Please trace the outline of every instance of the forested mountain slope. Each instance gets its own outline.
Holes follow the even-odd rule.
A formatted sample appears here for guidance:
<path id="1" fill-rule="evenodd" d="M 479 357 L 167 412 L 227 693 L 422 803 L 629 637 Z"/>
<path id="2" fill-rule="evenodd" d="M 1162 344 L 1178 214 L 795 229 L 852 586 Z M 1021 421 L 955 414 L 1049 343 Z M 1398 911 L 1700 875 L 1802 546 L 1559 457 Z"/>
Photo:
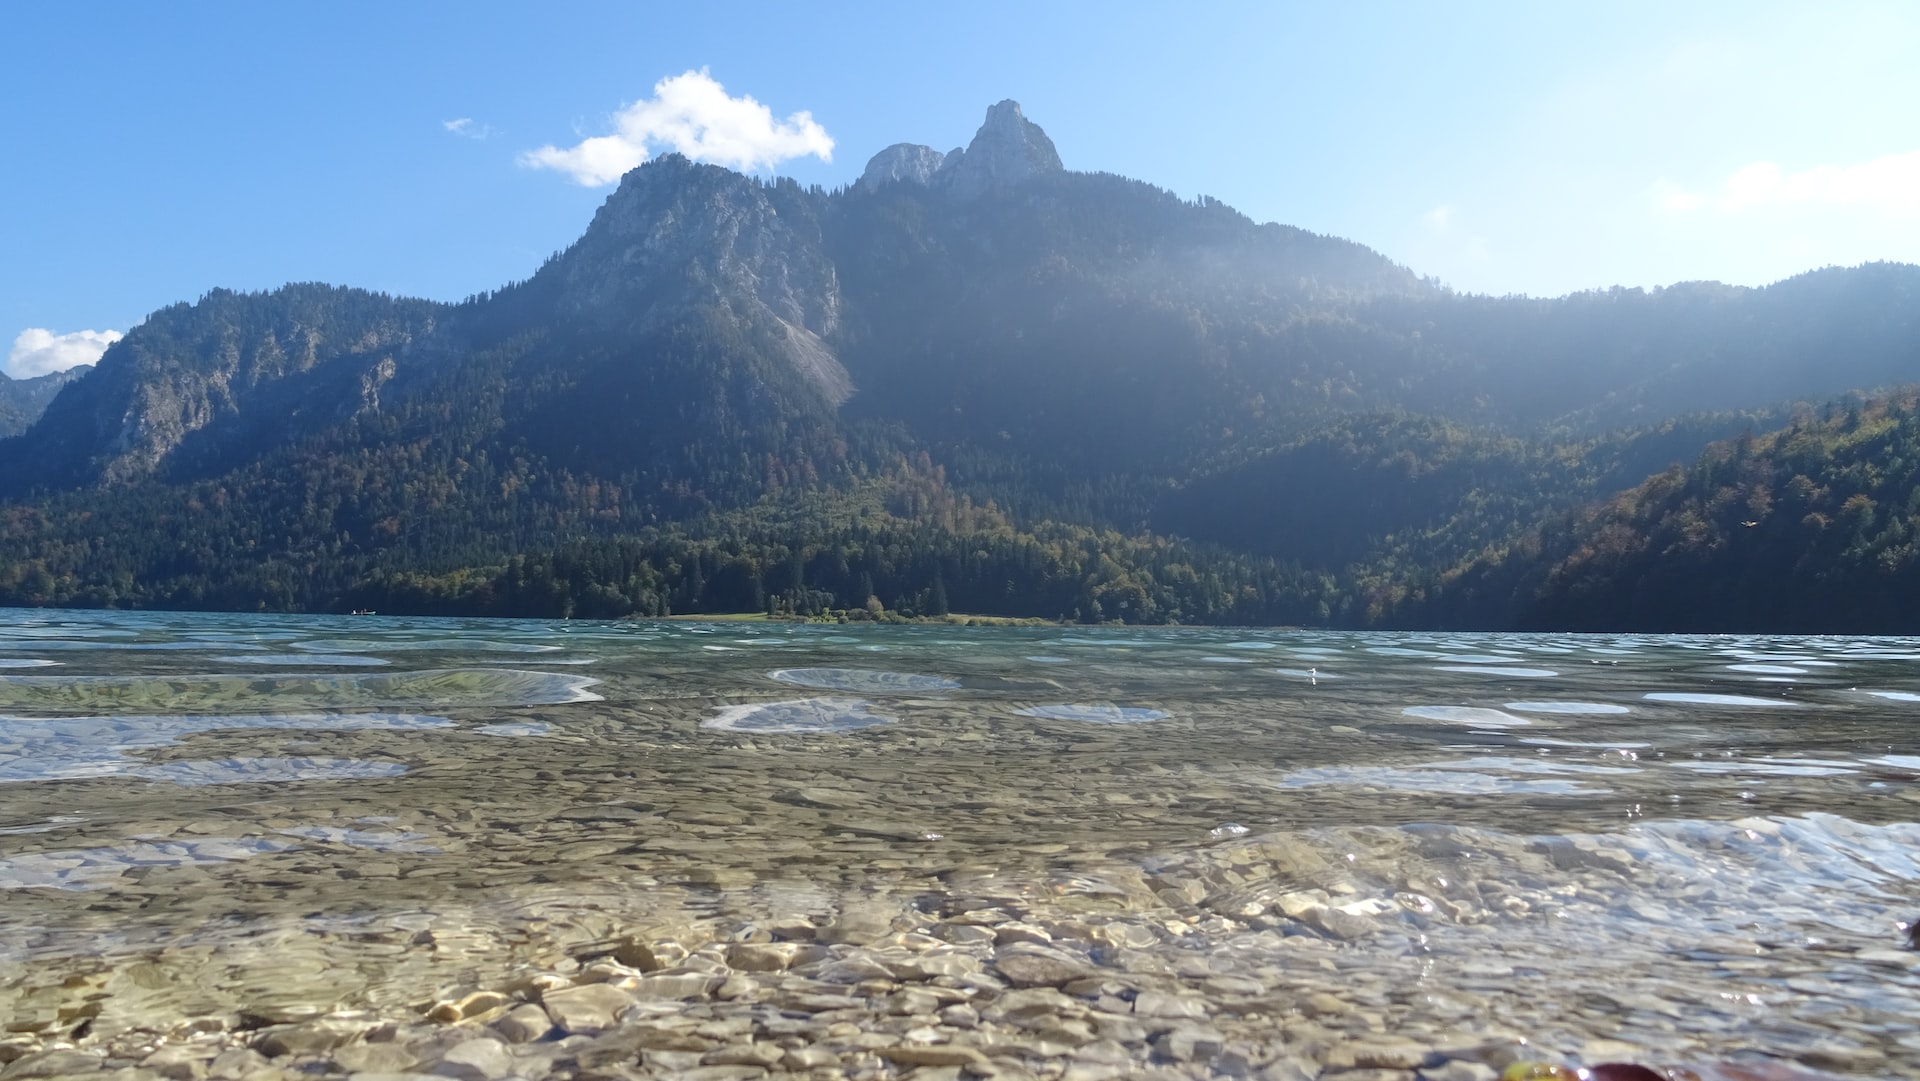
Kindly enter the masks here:
<path id="1" fill-rule="evenodd" d="M 1920 625 L 1920 415 L 1914 390 L 1806 413 L 1778 430 L 1719 442 L 1689 466 L 1669 469 L 1616 496 L 1538 528 L 1511 544 L 1446 575 L 1437 594 L 1398 613 L 1401 619 L 1450 625 L 1617 630 L 1911 633 Z"/>
<path id="2" fill-rule="evenodd" d="M 1887 264 L 1816 272 L 1760 290 L 1702 284 L 1544 299 L 1460 296 L 1353 242 L 1251 220 L 1212 199 L 1186 200 L 1132 179 L 1068 171 L 1044 132 L 1004 101 L 962 151 L 890 146 L 852 187 L 828 192 L 663 156 L 628 173 L 578 240 L 523 281 L 450 305 L 309 283 L 251 295 L 220 291 L 155 313 L 61 391 L 30 430 L 0 442 L 0 602 L 332 608 L 379 592 L 494 611 L 470 586 L 530 557 L 594 568 L 564 602 L 600 611 L 716 610 L 754 596 L 810 606 L 861 607 L 864 585 L 924 609 L 942 591 L 997 611 L 1021 595 L 1046 617 L 1369 622 L 1423 610 L 1400 603 L 1458 564 L 1582 503 L 1631 485 L 1745 426 L 1771 427 L 1781 404 L 1892 384 L 1920 373 L 1920 267 Z M 872 494 L 931 485 L 978 511 L 955 518 Z M 610 585 L 593 577 L 642 558 L 651 569 Z M 969 535 L 1021 567 L 966 557 Z M 862 505 L 865 525 L 824 515 Z M 1109 567 L 1066 552 L 1105 549 Z"/>

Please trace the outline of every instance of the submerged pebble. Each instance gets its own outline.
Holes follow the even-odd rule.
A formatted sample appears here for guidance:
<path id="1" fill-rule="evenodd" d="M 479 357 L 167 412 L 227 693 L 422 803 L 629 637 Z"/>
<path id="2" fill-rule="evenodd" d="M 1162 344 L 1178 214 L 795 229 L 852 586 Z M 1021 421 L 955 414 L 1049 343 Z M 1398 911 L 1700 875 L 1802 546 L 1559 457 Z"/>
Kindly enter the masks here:
<path id="1" fill-rule="evenodd" d="M 2 1066 L 14 1077 L 83 1069 L 195 1080 L 256 1076 L 641 1077 L 1265 1077 L 1488 1081 L 1514 1062 L 1643 1062 L 1710 1072 L 1737 1053 L 1879 1077 L 1920 1072 L 1920 1050 L 1904 1041 L 1920 1003 L 1900 925 L 1920 911 L 1920 827 L 1912 824 L 1907 701 L 1826 688 L 1827 713 L 1659 708 L 1641 697 L 1647 685 L 1704 695 L 1735 684 L 1719 663 L 1813 665 L 1796 654 L 1843 655 L 1847 642 L 1253 632 L 1022 629 L 780 627 L 323 620 L 98 614 L 77 628 L 139 630 L 138 645 L 216 633 L 310 654 L 390 659 L 381 673 L 206 675 L 204 653 L 170 649 L 62 655 L 85 683 L 1 684 L 0 887 Z M 604 683 L 543 683 L 554 672 L 416 668 L 477 643 L 565 649 Z M 1553 699 L 1502 703 L 1501 670 L 1533 651 L 1562 655 Z M 1905 661 L 1848 655 L 1849 677 L 1907 696 Z M 1232 674 L 1194 658 L 1246 659 L 1270 644 L 1286 652 Z M 847 664 L 884 642 L 894 673 Z M 1824 739 L 1811 716 L 1842 718 L 1845 738 Z M 763 702 L 782 683 L 820 694 Z M 1322 663 L 1350 678 L 1315 687 Z M 199 648 L 259 655 L 207 637 Z"/>

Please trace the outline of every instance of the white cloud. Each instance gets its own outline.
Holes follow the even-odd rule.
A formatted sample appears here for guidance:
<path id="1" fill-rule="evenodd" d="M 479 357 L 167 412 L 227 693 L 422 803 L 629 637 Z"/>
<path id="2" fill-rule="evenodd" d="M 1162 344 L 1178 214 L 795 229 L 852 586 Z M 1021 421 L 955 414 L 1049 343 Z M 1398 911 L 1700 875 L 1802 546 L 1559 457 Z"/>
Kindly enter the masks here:
<path id="1" fill-rule="evenodd" d="M 1423 219 L 1430 228 L 1439 232 L 1445 232 L 1450 228 L 1457 210 L 1453 204 L 1443 204 L 1435 207 L 1423 215 Z"/>
<path id="2" fill-rule="evenodd" d="M 14 340 L 5 365 L 6 372 L 15 379 L 32 378 L 96 362 L 109 346 L 123 338 L 122 332 L 87 330 L 58 335 L 42 328 L 29 328 L 21 332 Z"/>
<path id="3" fill-rule="evenodd" d="M 499 132 L 490 125 L 477 122 L 468 116 L 455 119 L 443 121 L 443 126 L 449 133 L 483 142 Z"/>
<path id="4" fill-rule="evenodd" d="M 1920 214 L 1920 151 L 1890 155 L 1855 165 L 1824 165 L 1789 173 L 1773 162 L 1757 161 L 1735 171 L 1713 192 L 1689 192 L 1665 181 L 1655 186 L 1655 197 L 1665 209 L 1684 213 L 1710 205 L 1729 213 L 1761 208 L 1814 205 L 1858 207 L 1894 215 Z"/>
<path id="5" fill-rule="evenodd" d="M 654 87 L 654 97 L 627 105 L 613 116 L 615 133 L 587 138 L 568 149 L 550 145 L 522 153 L 518 161 L 525 167 L 554 169 L 569 174 L 579 185 L 593 187 L 611 183 L 658 152 L 673 151 L 694 159 L 748 171 L 809 155 L 831 162 L 834 141 L 806 110 L 776 121 L 768 107 L 749 96 L 730 97 L 705 68 L 660 80 Z"/>

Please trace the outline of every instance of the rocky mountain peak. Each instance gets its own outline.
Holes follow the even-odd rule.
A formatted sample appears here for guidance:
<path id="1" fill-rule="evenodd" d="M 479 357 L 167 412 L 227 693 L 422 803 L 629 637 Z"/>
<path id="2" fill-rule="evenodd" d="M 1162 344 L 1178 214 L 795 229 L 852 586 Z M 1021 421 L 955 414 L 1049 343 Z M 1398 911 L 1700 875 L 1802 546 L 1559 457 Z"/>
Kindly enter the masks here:
<path id="1" fill-rule="evenodd" d="M 898 143 L 883 149 L 870 160 L 857 184 L 862 189 L 873 190 L 886 183 L 901 180 L 924 184 L 928 184 L 939 171 L 947 156 L 929 146 L 906 143 Z"/>
<path id="2" fill-rule="evenodd" d="M 669 153 L 631 170 L 599 210 L 584 236 L 543 272 L 557 284 L 558 316 L 571 325 L 597 325 L 636 334 L 660 328 L 696 309 L 724 310 L 736 319 L 778 326 L 789 362 L 835 406 L 851 396 L 853 385 L 827 343 L 839 326 L 841 299 L 835 268 L 825 252 L 817 219 L 818 199 L 789 180 L 768 183 L 716 166 L 696 163 Z"/>
<path id="3" fill-rule="evenodd" d="M 1016 185 L 1034 176 L 1065 171 L 1053 142 L 1039 126 L 1026 119 L 1019 104 L 1009 98 L 989 107 L 985 120 L 969 145 L 944 154 L 926 145 L 902 143 L 892 145 L 872 156 L 856 186 L 869 191 L 896 180 L 949 189 L 961 198 L 973 198 L 990 191 Z"/>
<path id="4" fill-rule="evenodd" d="M 964 152 L 947 156 L 943 176 L 952 191 L 963 198 L 974 197 L 987 191 L 1016 185 L 1037 175 L 1064 171 L 1064 166 L 1052 141 L 1039 126 L 1026 119 L 1019 104 L 1009 98 L 991 106 L 982 125 Z"/>

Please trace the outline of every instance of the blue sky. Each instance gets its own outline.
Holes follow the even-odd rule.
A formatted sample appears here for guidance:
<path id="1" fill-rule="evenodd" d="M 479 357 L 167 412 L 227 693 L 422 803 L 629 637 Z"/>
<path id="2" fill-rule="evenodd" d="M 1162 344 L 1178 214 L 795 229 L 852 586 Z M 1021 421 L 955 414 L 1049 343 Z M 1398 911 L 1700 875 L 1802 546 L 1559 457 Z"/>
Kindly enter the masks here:
<path id="1" fill-rule="evenodd" d="M 578 236 L 610 188 L 581 185 L 565 167 L 587 139 L 705 119 L 696 89 L 745 127 L 700 145 L 811 184 L 845 185 L 890 142 L 964 145 L 992 102 L 1011 96 L 1052 136 L 1069 168 L 1121 172 L 1186 195 L 1211 194 L 1257 218 L 1351 238 L 1464 291 L 1537 294 L 1707 278 L 1757 285 L 1822 265 L 1920 257 L 1920 8 L 1914 3 L 1707 3 L 1199 4 L 1178 12 L 1162 4 L 761 4 L 205 3 L 78 3 L 0 7 L 0 338 L 18 375 L 68 362 L 99 345 L 69 334 L 126 330 L 154 309 L 220 287 L 258 289 L 308 279 L 450 300 L 521 278 Z M 710 88 L 765 105 L 764 130 Z M 709 82 L 656 89 L 663 80 L 705 70 Z"/>

